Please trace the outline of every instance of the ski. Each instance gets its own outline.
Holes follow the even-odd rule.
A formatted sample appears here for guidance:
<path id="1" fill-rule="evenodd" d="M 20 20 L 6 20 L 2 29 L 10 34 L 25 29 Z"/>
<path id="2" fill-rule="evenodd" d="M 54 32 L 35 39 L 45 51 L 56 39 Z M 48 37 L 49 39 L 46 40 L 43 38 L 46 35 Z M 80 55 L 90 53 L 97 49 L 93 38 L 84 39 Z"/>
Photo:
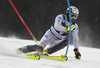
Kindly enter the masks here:
<path id="1" fill-rule="evenodd" d="M 26 59 L 39 60 L 40 58 L 40 56 L 38 55 L 33 55 L 35 54 L 31 55 L 24 55 L 26 54 L 20 55 L 15 55 L 3 53 L 0 53 L 0 55 L 10 56 L 15 57 L 26 58 Z"/>
<path id="2" fill-rule="evenodd" d="M 69 58 L 67 57 L 62 55 L 60 56 L 42 56 L 41 54 L 40 58 L 49 59 L 61 61 L 65 61 Z"/>
<path id="3" fill-rule="evenodd" d="M 27 58 L 32 59 L 39 60 L 40 58 L 47 59 L 56 60 L 61 61 L 65 61 L 69 58 L 67 57 L 62 55 L 60 56 L 48 56 L 35 54 L 30 54 L 32 55 L 27 55 Z"/>
<path id="4" fill-rule="evenodd" d="M 30 59 L 35 60 L 39 60 L 40 58 L 40 56 L 38 55 L 33 55 L 35 54 L 31 55 L 17 55 L 18 57 Z"/>
<path id="5" fill-rule="evenodd" d="M 2 55 L 10 56 L 23 58 L 35 60 L 40 60 L 41 58 L 46 59 L 54 60 L 61 61 L 65 61 L 69 58 L 67 57 L 62 55 L 60 56 L 47 56 L 35 54 L 27 55 L 23 54 L 25 55 L 12 55 L 8 54 L 0 53 Z"/>
<path id="6" fill-rule="evenodd" d="M 68 58 L 62 55 L 60 56 L 50 56 L 38 55 L 33 54 L 31 55 L 18 55 L 18 57 L 27 58 L 27 59 L 38 60 L 41 58 L 46 59 L 56 60 L 61 61 L 66 61 Z"/>

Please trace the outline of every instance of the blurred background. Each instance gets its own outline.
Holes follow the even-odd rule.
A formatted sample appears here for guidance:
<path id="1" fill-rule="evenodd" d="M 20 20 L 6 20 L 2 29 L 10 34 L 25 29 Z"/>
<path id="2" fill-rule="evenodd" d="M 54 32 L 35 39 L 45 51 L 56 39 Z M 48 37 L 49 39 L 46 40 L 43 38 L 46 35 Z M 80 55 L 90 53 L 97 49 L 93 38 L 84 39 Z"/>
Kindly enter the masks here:
<path id="1" fill-rule="evenodd" d="M 68 6 L 67 4 L 67 0 L 12 0 L 12 1 L 16 7 L 22 17 L 33 34 L 37 40 L 40 40 L 42 36 L 43 36 L 47 29 L 49 29 L 52 24 L 54 23 L 55 17 L 59 14 L 65 14 L 66 10 Z M 80 12 L 79 17 L 76 21 L 76 22 L 79 26 L 80 45 L 80 46 L 84 46 L 96 48 L 100 48 L 100 31 L 100 22 L 99 24 L 100 18 L 100 8 L 99 10 L 100 4 L 100 0 L 70 0 L 70 5 L 76 6 L 79 10 Z M 32 40 L 32 38 L 23 24 L 12 7 L 8 0 L 1 0 L 0 3 L 0 36 L 3 37 L 16 37 L 22 39 L 28 39 Z M 69 44 L 73 44 L 73 43 L 71 38 L 71 43 Z"/>

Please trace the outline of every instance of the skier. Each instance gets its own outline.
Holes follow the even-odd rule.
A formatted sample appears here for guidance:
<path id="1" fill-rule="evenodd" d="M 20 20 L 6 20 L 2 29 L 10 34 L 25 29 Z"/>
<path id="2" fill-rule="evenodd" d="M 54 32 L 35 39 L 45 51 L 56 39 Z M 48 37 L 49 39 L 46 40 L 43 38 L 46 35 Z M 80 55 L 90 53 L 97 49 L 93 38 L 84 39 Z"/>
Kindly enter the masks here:
<path id="1" fill-rule="evenodd" d="M 69 8 L 67 8 L 66 13 L 66 15 L 62 14 L 58 15 L 55 19 L 55 20 L 54 24 L 49 28 L 51 29 L 48 29 L 40 41 L 40 43 L 38 46 L 37 44 L 33 45 L 28 45 L 17 49 L 18 51 L 23 53 L 27 53 L 35 51 L 37 51 L 41 54 L 39 55 L 46 55 L 51 54 L 65 47 L 66 47 L 67 43 L 68 39 L 67 41 L 68 37 L 70 28 L 69 17 Z M 79 12 L 79 10 L 74 6 L 70 6 L 72 24 L 71 27 L 72 34 L 74 47 L 75 57 L 77 59 L 81 59 L 81 55 L 79 51 L 79 41 L 78 30 L 79 30 L 78 26 L 74 21 L 78 18 Z M 57 35 L 59 34 L 60 34 L 60 35 L 53 39 L 47 42 L 44 42 L 47 40 Z M 46 50 L 45 48 L 48 44 L 49 46 Z"/>

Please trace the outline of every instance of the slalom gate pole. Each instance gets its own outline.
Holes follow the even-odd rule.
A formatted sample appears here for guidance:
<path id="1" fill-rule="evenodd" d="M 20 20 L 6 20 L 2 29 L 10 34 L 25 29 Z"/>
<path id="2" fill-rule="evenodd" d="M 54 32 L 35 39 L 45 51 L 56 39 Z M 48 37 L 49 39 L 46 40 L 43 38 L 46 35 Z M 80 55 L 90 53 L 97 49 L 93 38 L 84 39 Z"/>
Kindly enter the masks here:
<path id="1" fill-rule="evenodd" d="M 37 42 L 36 38 L 35 38 L 30 30 L 21 16 L 16 8 L 11 0 L 9 0 L 10 3 L 17 14 L 24 25 L 32 37 L 35 42 L 37 43 Z M 62 34 L 59 34 L 55 36 L 42 43 L 41 44 L 45 43 L 59 36 L 60 35 Z"/>
<path id="2" fill-rule="evenodd" d="M 21 16 L 16 8 L 11 0 L 9 0 L 10 3 L 15 11 L 22 22 L 28 31 L 35 42 L 37 43 L 37 40 L 36 39 L 30 30 Z"/>
<path id="3" fill-rule="evenodd" d="M 11 0 L 9 0 L 10 3 L 17 14 L 24 25 L 28 31 L 35 42 L 37 43 L 37 40 L 36 39 L 30 30 L 21 16 L 16 8 Z M 69 45 L 70 41 L 71 28 L 71 24 L 70 26 L 69 38 L 68 43 L 66 53 L 65 55 L 67 55 Z M 42 42 L 45 43 L 59 36 L 60 34 L 57 35 L 51 38 L 44 42 Z M 71 16 L 71 15 L 70 14 L 70 16 Z M 71 19 L 71 18 L 70 17 L 70 19 Z M 42 43 L 41 43 L 41 44 L 42 44 Z"/>
<path id="4" fill-rule="evenodd" d="M 65 56 L 67 56 L 69 46 L 71 34 L 71 23 L 72 25 L 71 20 L 71 16 L 70 5 L 69 0 L 67 0 L 67 2 L 69 10 L 69 15 L 70 27 L 69 35 L 67 47 L 66 51 Z"/>

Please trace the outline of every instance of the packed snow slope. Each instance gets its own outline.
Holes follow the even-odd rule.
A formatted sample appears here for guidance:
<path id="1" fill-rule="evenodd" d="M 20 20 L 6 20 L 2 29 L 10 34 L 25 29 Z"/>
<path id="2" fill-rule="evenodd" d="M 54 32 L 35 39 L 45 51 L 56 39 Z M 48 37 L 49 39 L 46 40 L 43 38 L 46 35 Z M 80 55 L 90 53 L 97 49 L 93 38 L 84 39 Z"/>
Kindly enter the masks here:
<path id="1" fill-rule="evenodd" d="M 82 55 L 81 60 L 76 60 L 78 59 L 73 58 L 74 54 L 73 50 L 74 46 L 72 44 L 71 46 L 70 44 L 68 53 L 69 59 L 66 61 L 58 61 L 46 59 L 34 60 L 28 59 L 17 57 L 5 55 L 0 54 L 0 68 L 100 68 L 100 49 L 91 48 L 85 47 L 80 47 L 80 51 Z M 36 43 L 32 40 L 25 40 L 13 38 L 8 38 L 0 37 L 0 53 L 12 55 L 16 55 L 15 54 L 14 50 L 17 48 L 28 45 L 33 44 L 34 44 Z M 63 49 L 51 55 L 61 56 L 59 55 L 64 54 L 65 54 L 66 48 Z"/>

